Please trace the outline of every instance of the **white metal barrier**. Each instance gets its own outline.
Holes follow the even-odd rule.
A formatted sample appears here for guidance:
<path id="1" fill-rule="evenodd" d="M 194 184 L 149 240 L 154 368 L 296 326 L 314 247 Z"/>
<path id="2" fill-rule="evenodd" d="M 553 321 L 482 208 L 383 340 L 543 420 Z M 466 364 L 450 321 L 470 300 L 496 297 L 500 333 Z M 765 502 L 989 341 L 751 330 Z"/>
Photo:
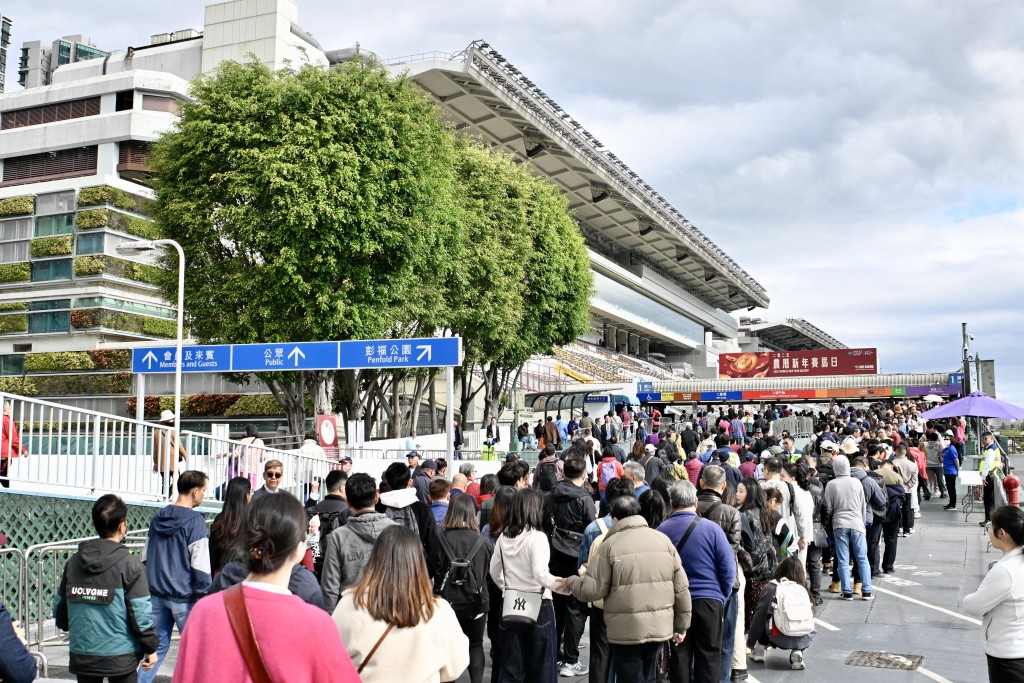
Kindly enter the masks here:
<path id="1" fill-rule="evenodd" d="M 0 393 L 4 408 L 3 422 L 0 426 L 0 454 L 10 460 L 8 478 L 14 487 L 23 484 L 38 491 L 87 494 L 114 492 L 133 499 L 162 500 L 173 498 L 175 473 L 186 470 L 199 470 L 208 474 L 210 497 L 233 476 L 248 477 L 254 489 L 263 485 L 263 467 L 269 460 L 279 460 L 283 466 L 282 488 L 303 499 L 310 482 L 339 467 L 339 462 L 309 456 L 297 451 L 287 451 L 186 431 L 181 432 L 180 447 L 170 427 L 16 395 Z"/>

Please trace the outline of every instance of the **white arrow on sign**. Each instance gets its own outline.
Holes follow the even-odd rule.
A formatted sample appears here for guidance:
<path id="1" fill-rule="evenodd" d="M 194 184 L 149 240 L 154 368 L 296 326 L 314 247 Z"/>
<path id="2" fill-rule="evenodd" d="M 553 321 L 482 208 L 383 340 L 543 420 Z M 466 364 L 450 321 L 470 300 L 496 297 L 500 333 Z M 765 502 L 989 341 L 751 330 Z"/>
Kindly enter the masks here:
<path id="1" fill-rule="evenodd" d="M 305 358 L 305 354 L 297 347 L 294 347 L 288 355 L 288 359 L 294 359 L 294 364 L 297 368 L 300 358 Z"/>
<path id="2" fill-rule="evenodd" d="M 432 347 L 429 345 L 417 345 L 416 348 L 422 350 L 417 357 L 417 361 L 423 360 L 425 355 L 427 362 L 431 361 L 432 351 Z"/>
<path id="3" fill-rule="evenodd" d="M 157 357 L 156 357 L 152 351 L 150 351 L 143 357 L 142 362 L 147 363 L 147 369 L 152 369 L 152 363 L 158 361 Z"/>

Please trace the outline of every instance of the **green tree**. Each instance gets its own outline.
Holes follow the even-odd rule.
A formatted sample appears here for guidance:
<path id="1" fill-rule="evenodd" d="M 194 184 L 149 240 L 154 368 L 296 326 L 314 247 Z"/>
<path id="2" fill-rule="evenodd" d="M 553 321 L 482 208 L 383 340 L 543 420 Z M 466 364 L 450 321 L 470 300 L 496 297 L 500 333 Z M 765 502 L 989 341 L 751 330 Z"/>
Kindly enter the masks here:
<path id="1" fill-rule="evenodd" d="M 503 399 L 514 384 L 524 363 L 534 354 L 550 354 L 556 346 L 569 343 L 587 330 L 589 299 L 593 284 L 584 242 L 577 224 L 569 213 L 566 200 L 551 183 L 534 176 L 507 155 L 465 143 L 460 150 L 458 168 L 463 200 L 463 260 L 451 282 L 452 330 L 463 336 L 466 362 L 457 375 L 460 383 L 460 402 L 463 416 L 481 390 L 484 396 L 484 422 L 501 413 Z M 474 380 L 473 367 L 477 368 L 483 380 Z"/>
<path id="2" fill-rule="evenodd" d="M 455 138 L 423 91 L 407 79 L 391 77 L 381 66 L 355 61 L 330 70 L 310 66 L 273 72 L 255 61 L 244 64 L 226 62 L 211 76 L 200 76 L 192 85 L 193 102 L 183 105 L 175 126 L 154 145 L 157 199 L 154 214 L 166 234 L 183 245 L 187 266 L 185 305 L 189 328 L 198 340 L 209 343 L 277 342 L 396 337 L 428 334 L 445 322 L 446 303 L 428 283 L 448 280 L 461 247 L 454 170 Z M 330 409 L 330 373 L 261 375 L 287 412 L 292 433 L 301 433 L 305 422 L 304 393 L 310 383 L 317 410 Z M 173 300 L 177 284 L 169 272 L 163 280 L 166 295 Z"/>

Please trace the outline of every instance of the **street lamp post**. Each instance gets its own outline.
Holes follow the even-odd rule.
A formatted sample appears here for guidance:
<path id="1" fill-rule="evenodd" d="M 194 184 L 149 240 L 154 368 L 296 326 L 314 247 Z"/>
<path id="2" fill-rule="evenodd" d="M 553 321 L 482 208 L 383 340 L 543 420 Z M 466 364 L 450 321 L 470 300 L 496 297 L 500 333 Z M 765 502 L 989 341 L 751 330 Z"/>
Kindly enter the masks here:
<path id="1" fill-rule="evenodd" d="M 174 240 L 168 239 L 144 240 L 123 243 L 116 248 L 119 253 L 134 254 L 154 250 L 162 246 L 172 247 L 177 251 L 178 259 L 177 336 L 176 340 L 175 371 L 174 426 L 174 431 L 177 444 L 181 443 L 180 423 L 181 407 L 181 378 L 182 356 L 184 294 L 185 270 L 185 259 L 183 250 L 180 244 Z M 176 447 L 173 452 L 178 452 Z"/>

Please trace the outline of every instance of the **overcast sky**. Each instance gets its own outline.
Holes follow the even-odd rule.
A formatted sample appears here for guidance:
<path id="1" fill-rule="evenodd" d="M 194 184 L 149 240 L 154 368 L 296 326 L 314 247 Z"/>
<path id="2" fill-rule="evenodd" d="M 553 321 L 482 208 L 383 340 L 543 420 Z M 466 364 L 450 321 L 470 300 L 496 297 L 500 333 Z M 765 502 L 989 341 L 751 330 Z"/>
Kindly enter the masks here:
<path id="1" fill-rule="evenodd" d="M 370 3 L 307 0 L 299 3 L 299 23 L 329 49 L 359 44 L 385 58 L 429 51 L 455 51 L 482 37 L 567 110 L 766 287 L 771 298 L 770 318 L 804 317 L 850 346 L 877 346 L 885 373 L 956 370 L 961 358 L 960 322 L 967 322 L 976 339 L 971 346 L 984 358 L 995 358 L 998 396 L 1024 405 L 1024 364 L 1018 351 L 1024 325 L 1018 317 L 1024 286 L 1024 7 L 1020 0 L 863 0 L 854 3 L 828 0 L 646 0 L 638 3 L 601 0 L 512 0 L 504 3 L 410 0 Z M 82 32 L 104 50 L 147 44 L 150 34 L 203 26 L 203 2 L 37 2 L 1 0 L 0 10 L 15 21 L 7 79 L 15 84 L 20 42 Z"/>

